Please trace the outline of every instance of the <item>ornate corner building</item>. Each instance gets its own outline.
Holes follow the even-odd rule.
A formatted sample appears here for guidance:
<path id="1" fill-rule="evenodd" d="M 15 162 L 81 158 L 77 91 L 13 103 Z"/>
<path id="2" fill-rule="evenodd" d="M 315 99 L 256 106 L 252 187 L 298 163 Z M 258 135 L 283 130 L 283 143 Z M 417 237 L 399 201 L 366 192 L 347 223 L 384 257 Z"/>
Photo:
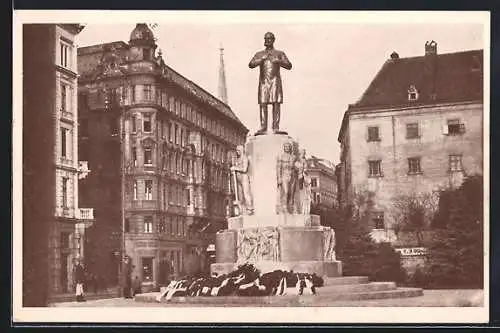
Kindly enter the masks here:
<path id="1" fill-rule="evenodd" d="M 95 208 L 96 224 L 88 230 L 86 259 L 89 269 L 109 284 L 117 283 L 120 261 L 124 254 L 132 257 L 133 277 L 139 277 L 144 285 L 156 286 L 166 282 L 170 274 L 210 270 L 206 248 L 215 241 L 215 232 L 225 228 L 226 211 L 232 199 L 230 185 L 228 153 L 244 142 L 248 130 L 226 104 L 168 66 L 157 48 L 155 37 L 146 24 L 137 24 L 131 33 L 129 44 L 120 41 L 78 48 L 79 88 L 79 146 L 81 155 L 87 159 L 93 172 L 80 186 L 80 199 Z"/>
<path id="2" fill-rule="evenodd" d="M 67 292 L 73 288 L 72 273 L 74 259 L 84 256 L 85 231 L 93 223 L 93 208 L 80 208 L 78 200 L 78 185 L 90 172 L 87 162 L 79 160 L 78 149 L 77 75 L 75 36 L 84 28 L 77 24 L 24 24 L 23 29 L 23 145 L 24 182 L 23 209 L 25 278 L 36 273 L 38 263 L 31 262 L 29 258 L 38 254 L 44 258 L 35 259 L 45 264 L 42 269 L 48 270 L 48 275 L 37 279 L 32 286 L 27 284 L 26 288 L 43 289 L 43 283 L 48 282 L 47 289 L 49 293 Z M 38 244 L 37 248 L 30 249 L 31 244 Z"/>

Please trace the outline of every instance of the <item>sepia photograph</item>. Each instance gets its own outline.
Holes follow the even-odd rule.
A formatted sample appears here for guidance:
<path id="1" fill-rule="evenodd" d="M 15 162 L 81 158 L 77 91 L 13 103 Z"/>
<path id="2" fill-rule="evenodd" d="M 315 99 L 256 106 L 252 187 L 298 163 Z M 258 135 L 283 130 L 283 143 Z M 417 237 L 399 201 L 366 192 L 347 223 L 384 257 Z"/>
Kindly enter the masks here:
<path id="1" fill-rule="evenodd" d="M 13 125 L 12 318 L 13 322 L 162 323 L 416 323 L 484 323 L 489 321 L 489 146 L 490 12 L 276 11 L 51 11 L 19 10 L 13 12 Z"/>

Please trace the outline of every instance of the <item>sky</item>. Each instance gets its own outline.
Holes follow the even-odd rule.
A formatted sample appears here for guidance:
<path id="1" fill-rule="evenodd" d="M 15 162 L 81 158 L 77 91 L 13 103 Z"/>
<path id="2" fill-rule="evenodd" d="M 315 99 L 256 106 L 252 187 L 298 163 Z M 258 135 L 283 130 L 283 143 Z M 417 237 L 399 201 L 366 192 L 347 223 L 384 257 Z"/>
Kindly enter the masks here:
<path id="1" fill-rule="evenodd" d="M 484 48 L 484 25 L 466 21 L 462 23 L 433 20 L 418 23 L 390 22 L 362 23 L 343 20 L 339 22 L 295 23 L 290 21 L 279 23 L 267 20 L 260 22 L 237 22 L 224 24 L 213 21 L 190 23 L 178 19 L 174 21 L 154 21 L 145 23 L 158 23 L 153 31 L 166 63 L 171 67 L 217 97 L 218 91 L 219 47 L 223 45 L 228 98 L 228 104 L 253 134 L 259 127 L 259 120 L 257 99 L 258 69 L 248 69 L 248 63 L 256 51 L 263 50 L 263 36 L 268 30 L 276 35 L 275 48 L 284 51 L 294 67 L 289 71 L 281 68 L 284 96 L 280 127 L 296 139 L 309 154 L 338 163 L 340 148 L 337 138 L 343 115 L 348 105 L 359 99 L 377 72 L 394 50 L 402 57 L 423 56 L 425 41 L 436 40 L 439 53 L 445 53 Z M 131 21 L 110 24 L 88 23 L 77 39 L 78 46 L 85 46 L 121 40 L 127 42 L 135 24 Z"/>

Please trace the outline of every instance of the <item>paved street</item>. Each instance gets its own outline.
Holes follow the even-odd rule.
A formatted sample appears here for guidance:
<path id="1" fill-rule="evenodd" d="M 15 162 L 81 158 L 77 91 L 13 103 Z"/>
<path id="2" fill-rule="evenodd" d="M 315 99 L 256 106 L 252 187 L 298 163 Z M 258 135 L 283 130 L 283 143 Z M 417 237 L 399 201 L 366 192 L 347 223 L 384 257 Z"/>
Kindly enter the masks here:
<path id="1" fill-rule="evenodd" d="M 395 306 L 404 307 L 432 307 L 455 306 L 481 306 L 483 298 L 483 291 L 479 290 L 425 290 L 423 296 L 418 297 L 394 299 L 371 300 L 361 301 L 346 301 L 332 302 L 328 304 L 317 304 L 317 306 L 348 307 L 391 307 Z M 82 303 L 72 302 L 66 302 L 53 304 L 54 307 L 164 307 L 168 306 L 183 307 L 193 307 L 193 304 L 170 304 L 148 303 L 136 302 L 132 299 L 114 298 L 108 299 L 93 300 Z"/>

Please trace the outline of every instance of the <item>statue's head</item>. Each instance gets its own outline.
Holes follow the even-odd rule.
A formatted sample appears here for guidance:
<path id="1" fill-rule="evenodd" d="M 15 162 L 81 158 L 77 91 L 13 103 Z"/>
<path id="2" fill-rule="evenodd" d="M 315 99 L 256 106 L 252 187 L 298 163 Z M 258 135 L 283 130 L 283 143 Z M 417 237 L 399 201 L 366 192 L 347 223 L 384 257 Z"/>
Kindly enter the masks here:
<path id="1" fill-rule="evenodd" d="M 289 153 L 293 152 L 292 151 L 292 145 L 289 143 L 285 143 L 284 146 L 284 152 Z"/>
<path id="2" fill-rule="evenodd" d="M 264 37 L 264 46 L 267 47 L 273 47 L 274 41 L 275 41 L 275 37 L 273 33 L 271 32 L 267 32 Z"/>
<path id="3" fill-rule="evenodd" d="M 244 147 L 242 145 L 238 145 L 236 148 L 236 150 L 237 156 L 241 156 L 244 152 Z"/>

